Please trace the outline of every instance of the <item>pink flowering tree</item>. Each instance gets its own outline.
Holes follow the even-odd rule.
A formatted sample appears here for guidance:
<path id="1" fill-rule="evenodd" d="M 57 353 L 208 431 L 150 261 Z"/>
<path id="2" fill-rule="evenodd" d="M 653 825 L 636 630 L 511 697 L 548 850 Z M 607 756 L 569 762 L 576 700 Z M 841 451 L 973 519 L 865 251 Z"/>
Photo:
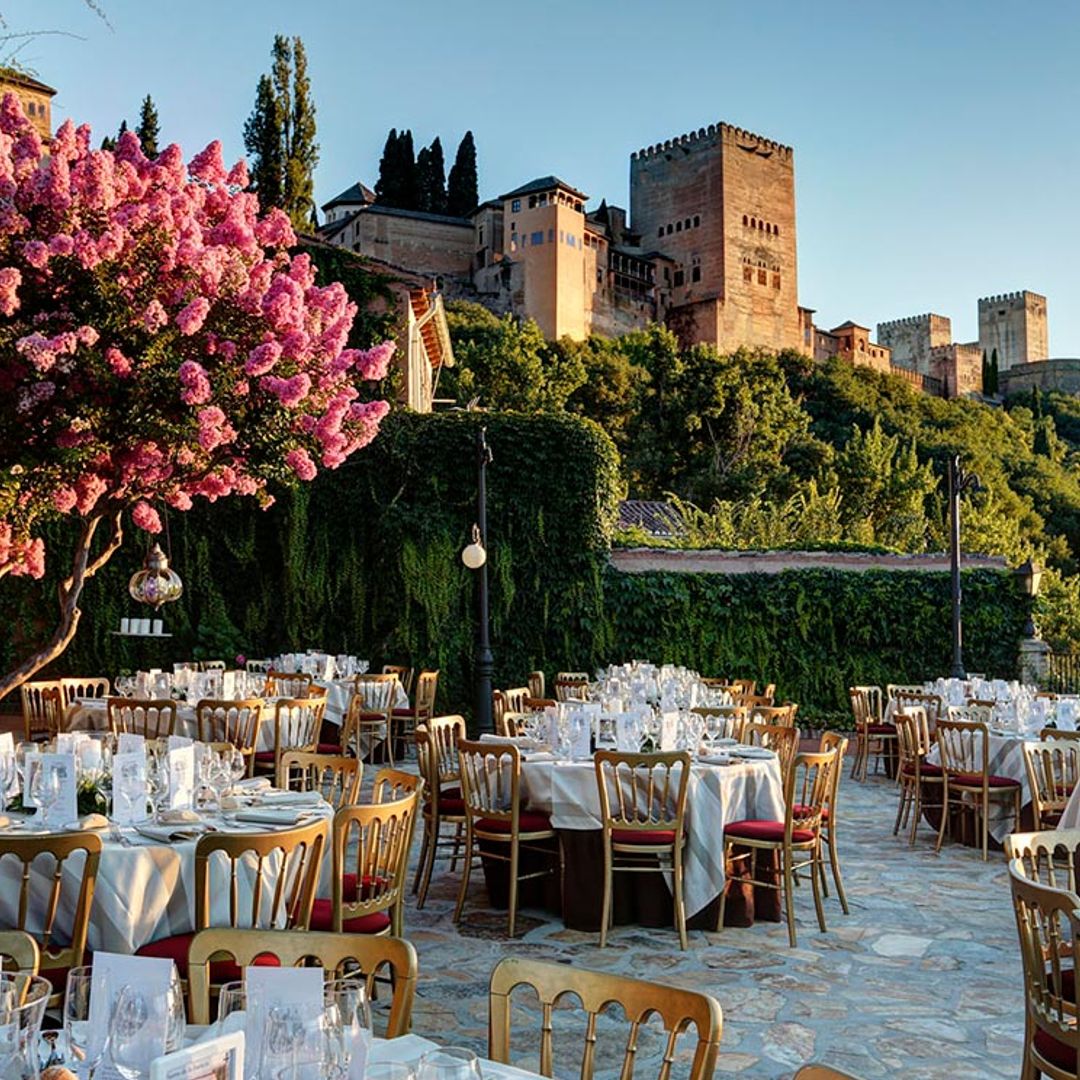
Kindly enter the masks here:
<path id="1" fill-rule="evenodd" d="M 9 93 L 0 107 L 0 574 L 43 576 L 47 555 L 40 529 L 48 518 L 69 518 L 78 542 L 59 588 L 59 617 L 47 642 L 0 679 L 0 698 L 61 653 L 77 632 L 82 587 L 121 545 L 123 516 L 149 534 L 161 531 L 161 506 L 186 511 L 196 500 L 245 495 L 269 506 L 268 484 L 310 481 L 321 468 L 334 469 L 374 437 L 388 405 L 361 396 L 361 383 L 385 376 L 393 344 L 358 351 L 345 347 L 356 310 L 339 283 L 318 287 L 307 255 L 288 255 L 296 239 L 285 214 L 275 209 L 261 216 L 243 163 L 226 170 L 217 141 L 186 164 L 175 144 L 150 161 L 131 132 L 121 138 L 114 152 L 90 149 L 90 129 L 65 123 L 46 148 Z"/>

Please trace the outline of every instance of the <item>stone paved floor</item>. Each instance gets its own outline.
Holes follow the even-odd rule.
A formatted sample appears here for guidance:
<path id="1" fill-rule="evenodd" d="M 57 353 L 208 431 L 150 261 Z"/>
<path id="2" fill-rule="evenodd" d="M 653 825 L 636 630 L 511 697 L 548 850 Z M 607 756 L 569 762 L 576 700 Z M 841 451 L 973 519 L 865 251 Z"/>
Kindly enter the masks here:
<path id="1" fill-rule="evenodd" d="M 1023 998 L 1007 874 L 1000 852 L 984 864 L 973 850 L 953 845 L 935 856 L 930 829 L 924 828 L 914 851 L 891 834 L 896 788 L 881 777 L 859 785 L 845 778 L 841 794 L 844 819 L 839 835 L 851 915 L 844 917 L 835 898 L 826 902 L 827 934 L 817 932 L 810 889 L 797 893 L 798 948 L 789 949 L 784 924 L 761 923 L 749 928 L 691 932 L 688 951 L 680 952 L 675 931 L 619 927 L 601 951 L 593 934 L 568 931 L 546 912 L 527 911 L 516 941 L 505 938 L 505 914 L 489 909 L 481 875 L 475 875 L 461 931 L 450 922 L 458 879 L 439 863 L 425 909 L 418 912 L 410 896 L 405 932 L 420 952 L 420 979 L 413 1024 L 417 1033 L 483 1050 L 486 1044 L 486 985 L 493 965 L 506 954 L 546 959 L 704 990 L 716 996 L 724 1011 L 724 1029 L 718 1073 L 784 1079 L 807 1061 L 823 1061 L 865 1079 L 900 1076 L 911 1079 L 1018 1076 L 1023 1030 Z M 576 1075 L 577 1056 L 558 1059 L 557 1075 Z M 648 1059 L 657 1046 L 655 1038 L 640 1055 Z M 643 1060 L 639 1075 L 654 1075 Z"/>

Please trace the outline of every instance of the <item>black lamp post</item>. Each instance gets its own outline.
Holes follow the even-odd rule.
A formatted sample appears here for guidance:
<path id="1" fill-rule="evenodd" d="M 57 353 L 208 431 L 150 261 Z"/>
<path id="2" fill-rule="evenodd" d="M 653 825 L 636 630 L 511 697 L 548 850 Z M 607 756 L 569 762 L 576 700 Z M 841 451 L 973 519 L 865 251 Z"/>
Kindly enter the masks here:
<path id="1" fill-rule="evenodd" d="M 951 676 L 956 679 L 966 679 L 962 656 L 962 635 L 960 553 L 960 525 L 961 495 L 966 491 L 977 492 L 981 486 L 977 476 L 962 469 L 959 454 L 952 454 L 948 462 L 948 479 L 950 514 L 950 553 L 951 575 L 953 660 Z"/>
<path id="2" fill-rule="evenodd" d="M 1023 629 L 1023 633 L 1026 638 L 1033 639 L 1037 637 L 1037 629 L 1034 622 L 1033 602 L 1039 593 L 1042 574 L 1042 568 L 1029 557 L 1025 562 L 1014 570 L 1023 591 L 1028 600 L 1028 611 L 1026 624 Z"/>
<path id="3" fill-rule="evenodd" d="M 477 431 L 476 442 L 477 485 L 477 523 L 473 526 L 472 541 L 462 552 L 462 560 L 467 567 L 477 572 L 477 620 L 474 667 L 475 702 L 474 707 L 477 726 L 480 733 L 493 731 L 492 710 L 492 691 L 493 657 L 490 643 L 487 559 L 486 500 L 486 467 L 492 460 L 491 451 L 486 441 L 486 428 L 482 427 Z"/>

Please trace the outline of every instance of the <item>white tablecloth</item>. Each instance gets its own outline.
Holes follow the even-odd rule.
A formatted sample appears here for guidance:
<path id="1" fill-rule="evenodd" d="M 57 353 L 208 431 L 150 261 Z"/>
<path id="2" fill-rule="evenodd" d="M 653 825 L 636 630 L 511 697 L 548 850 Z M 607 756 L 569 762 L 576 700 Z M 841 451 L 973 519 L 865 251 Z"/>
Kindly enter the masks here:
<path id="1" fill-rule="evenodd" d="M 352 696 L 354 685 L 352 677 L 330 681 L 317 680 L 315 684 L 326 691 L 327 701 L 325 719 L 339 726 L 344 722 Z M 409 706 L 409 699 L 399 681 L 394 708 L 406 710 Z"/>
<path id="2" fill-rule="evenodd" d="M 120 831 L 128 844 L 113 839 L 109 829 L 101 832 L 103 844 L 90 919 L 88 948 L 130 954 L 143 945 L 171 935 L 193 931 L 195 916 L 195 839 L 164 844 L 141 837 L 134 829 L 124 828 Z M 0 860 L 0 926 L 16 925 L 21 864 L 9 855 Z M 227 881 L 223 856 L 221 866 L 211 870 L 211 925 L 229 925 L 229 888 L 213 888 L 214 882 Z M 32 877 L 31 894 L 44 908 L 53 867 L 50 860 L 39 859 Z M 77 886 L 65 882 L 58 926 L 70 927 L 73 917 Z M 255 868 L 253 859 L 246 874 L 239 874 L 241 911 L 246 912 L 250 907 Z M 75 882 L 81 873 L 82 856 L 72 856 L 64 868 Z M 43 913 L 31 905 L 30 928 L 40 927 Z M 265 912 L 269 913 L 274 891 L 264 887 Z M 316 813 L 330 818 L 333 809 L 326 803 Z M 268 859 L 263 876 L 272 872 Z M 244 831 L 253 832 L 261 827 L 250 825 Z M 320 895 L 329 895 L 328 889 L 320 889 Z M 324 859 L 324 883 L 328 881 Z"/>
<path id="3" fill-rule="evenodd" d="M 725 882 L 723 859 L 723 829 L 728 823 L 745 819 L 784 820 L 783 788 L 778 761 L 772 760 L 725 765 L 693 764 L 688 791 L 686 821 L 688 840 L 684 858 L 684 894 L 687 916 L 692 917 L 720 894 Z M 522 762 L 523 792 L 530 808 L 550 814 L 555 829 L 580 830 L 599 830 L 602 826 L 596 777 L 593 762 L 560 762 L 535 760 Z"/>

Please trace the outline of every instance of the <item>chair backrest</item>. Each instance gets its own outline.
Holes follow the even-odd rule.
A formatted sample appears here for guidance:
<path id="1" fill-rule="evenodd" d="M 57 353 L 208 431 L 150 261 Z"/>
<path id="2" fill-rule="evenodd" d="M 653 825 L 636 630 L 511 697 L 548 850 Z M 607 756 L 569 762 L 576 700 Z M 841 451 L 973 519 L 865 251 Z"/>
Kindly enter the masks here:
<path id="1" fill-rule="evenodd" d="M 20 837 L 9 835 L 0 836 L 0 865 L 10 858 L 21 864 L 15 923 L 4 929 L 25 931 L 35 939 L 44 968 L 50 969 L 82 965 L 102 846 L 101 838 L 96 833 L 59 833 L 49 835 Z"/>
<path id="2" fill-rule="evenodd" d="M 993 706 L 973 701 L 961 706 L 951 705 L 946 706 L 946 718 L 951 721 L 957 722 L 978 723 L 989 724 L 993 716 Z"/>
<path id="3" fill-rule="evenodd" d="M 742 706 L 731 705 L 729 706 L 710 706 L 696 707 L 692 711 L 709 719 L 713 717 L 719 718 L 720 738 L 732 738 L 741 742 L 745 726 L 747 722 L 747 709 Z"/>
<path id="4" fill-rule="evenodd" d="M 609 839 L 612 829 L 631 831 L 670 831 L 682 836 L 692 758 L 689 752 L 643 753 L 627 753 L 608 751 L 596 751 L 594 762 L 605 842 Z"/>
<path id="5" fill-rule="evenodd" d="M 1077 877 L 1077 860 L 1080 855 L 1080 829 L 1047 829 L 1026 833 L 1013 833 L 1006 837 L 1004 845 L 1006 856 L 1009 860 L 1016 860 L 1020 863 L 1024 874 L 1030 879 L 1053 888 L 1076 891 Z"/>
<path id="6" fill-rule="evenodd" d="M 77 698 L 88 698 L 99 699 L 106 698 L 110 695 L 111 689 L 109 678 L 103 677 L 66 677 L 59 680 L 60 687 L 63 697 L 65 707 L 72 704 Z"/>
<path id="7" fill-rule="evenodd" d="M 1080 731 L 1075 730 L 1071 731 L 1050 727 L 1045 727 L 1039 730 L 1039 736 L 1040 740 L 1073 740 L 1080 741 Z"/>
<path id="8" fill-rule="evenodd" d="M 790 705 L 777 706 L 755 705 L 749 708 L 749 721 L 753 723 L 790 727 L 794 727 L 795 715 L 798 706 Z"/>
<path id="9" fill-rule="evenodd" d="M 22 974 L 35 975 L 39 972 L 40 952 L 36 941 L 32 935 L 23 930 L 12 930 L 0 931 L 0 971 L 5 973 L 18 972 Z"/>
<path id="10" fill-rule="evenodd" d="M 554 684 L 555 696 L 558 701 L 579 700 L 586 700 L 588 692 L 588 674 L 584 672 L 558 672 Z"/>
<path id="11" fill-rule="evenodd" d="M 941 766 L 946 773 L 982 774 L 985 778 L 988 772 L 989 739 L 986 724 L 945 719 L 937 722 L 936 734 L 941 758 Z"/>
<path id="12" fill-rule="evenodd" d="M 51 737 L 56 734 L 58 721 L 56 714 L 57 707 L 62 701 L 59 681 L 38 680 L 24 682 L 20 687 L 20 692 L 25 740 L 30 741 L 36 738 Z"/>
<path id="13" fill-rule="evenodd" d="M 933 745 L 933 741 L 924 707 L 909 706 L 906 710 L 894 712 L 894 720 L 897 730 L 897 741 L 901 762 L 909 767 L 912 773 L 921 774 L 923 761 Z"/>
<path id="14" fill-rule="evenodd" d="M 530 698 L 542 699 L 546 697 L 545 690 L 545 673 L 541 670 L 534 670 L 529 673 L 527 680 Z"/>
<path id="15" fill-rule="evenodd" d="M 1080 929 L 1080 897 L 1075 892 L 1050 887 L 1028 878 L 1020 859 L 1013 859 L 1008 866 L 1022 961 L 1027 1019 L 1031 1025 L 1067 1047 L 1069 1057 L 1080 1061 L 1080 1030 L 1076 1022 L 1075 991 L 1072 978 Z"/>
<path id="16" fill-rule="evenodd" d="M 884 716 L 884 697 L 881 687 L 873 684 L 855 685 L 851 689 L 860 693 L 864 699 L 870 718 L 869 723 L 881 724 Z"/>
<path id="17" fill-rule="evenodd" d="M 353 679 L 353 693 L 349 708 L 354 706 L 361 712 L 379 714 L 388 717 L 395 705 L 399 685 L 404 686 L 396 673 L 356 675 Z"/>
<path id="18" fill-rule="evenodd" d="M 388 802 L 342 808 L 335 812 L 333 828 L 332 874 L 334 931 L 340 933 L 345 922 L 382 911 L 389 912 L 401 901 L 406 882 L 408 862 L 419 798 L 419 790 Z M 351 864 L 355 871 L 356 890 L 345 896 L 345 867 Z"/>
<path id="19" fill-rule="evenodd" d="M 502 691 L 497 690 L 493 692 L 493 717 L 496 733 L 503 735 L 517 734 L 508 730 L 505 720 L 507 713 L 519 714 L 525 711 L 525 702 L 530 698 L 529 687 L 517 687 Z"/>
<path id="20" fill-rule="evenodd" d="M 312 753 L 317 751 L 319 734 L 326 705 L 326 697 L 279 698 L 274 707 L 274 738 L 275 760 L 279 761 L 282 754 L 290 749 Z"/>
<path id="21" fill-rule="evenodd" d="M 849 745 L 849 739 L 841 734 L 831 731 L 825 731 L 821 737 L 819 748 L 821 753 L 835 753 L 836 757 L 832 772 L 832 782 L 831 791 L 827 800 L 829 813 L 823 822 L 827 825 L 835 824 L 839 789 L 843 775 L 843 761 Z"/>
<path id="22" fill-rule="evenodd" d="M 466 736 L 466 726 L 463 718 L 457 714 L 432 718 L 415 731 L 419 771 L 425 780 L 424 798 L 433 812 L 437 814 L 440 795 L 443 785 L 460 782 L 460 768 L 458 754 L 458 741 Z"/>
<path id="23" fill-rule="evenodd" d="M 384 665 L 382 668 L 382 675 L 395 675 L 407 695 L 411 695 L 414 671 L 411 667 L 395 665 Z"/>
<path id="24" fill-rule="evenodd" d="M 666 1034 L 659 1080 L 669 1080 L 680 1036 L 687 1032 L 696 1042 L 689 1068 L 689 1080 L 711 1080 L 716 1064 L 723 1027 L 721 1006 L 711 995 L 614 974 L 591 971 L 579 967 L 508 956 L 497 964 L 492 973 L 489 995 L 489 1059 L 510 1065 L 512 1003 L 518 1016 L 526 1002 L 511 1002 L 516 987 L 524 986 L 533 989 L 541 1005 L 539 1071 L 546 1078 L 555 1076 L 553 1014 L 566 999 L 576 999 L 588 1016 L 579 1072 L 581 1080 L 592 1080 L 596 1067 L 596 1034 L 598 1017 L 612 1004 L 620 1005 L 629 1028 L 620 1076 L 629 1080 L 639 1048 L 639 1028 L 654 1015 L 659 1016 Z M 560 1066 L 559 1075 L 568 1075 L 573 1070 Z M 569 1041 L 559 1037 L 560 1050 Z"/>
<path id="25" fill-rule="evenodd" d="M 322 857 L 330 827 L 328 819 L 319 819 L 290 829 L 266 833 L 206 833 L 198 840 L 195 853 L 196 929 L 204 929 L 217 922 L 217 909 L 212 903 L 212 895 L 228 897 L 227 927 L 263 929 L 281 927 L 289 929 L 307 927 L 321 870 Z M 241 907 L 240 881 L 254 882 L 249 903 Z"/>
<path id="26" fill-rule="evenodd" d="M 1063 812 L 1073 790 L 1080 779 L 1080 743 L 1075 740 L 1050 740 L 1031 742 L 1024 740 L 1021 744 L 1031 794 L 1034 819 L 1037 829 L 1052 827 Z"/>
<path id="27" fill-rule="evenodd" d="M 245 661 L 245 668 L 248 673 L 259 674 L 268 674 L 272 669 L 272 661 L 268 659 L 249 659 Z"/>
<path id="28" fill-rule="evenodd" d="M 422 776 L 394 768 L 382 768 L 375 774 L 371 801 L 376 804 L 395 800 L 414 792 L 422 794 L 426 783 Z"/>
<path id="29" fill-rule="evenodd" d="M 899 693 L 908 694 L 921 695 L 925 693 L 925 686 L 913 684 L 894 684 L 890 683 L 886 685 L 886 699 L 893 702 Z"/>
<path id="30" fill-rule="evenodd" d="M 211 671 L 222 671 L 226 670 L 226 662 L 222 660 L 207 659 L 200 662 L 200 670 L 204 672 Z"/>
<path id="31" fill-rule="evenodd" d="M 913 692 L 900 688 L 893 698 L 895 710 L 905 711 L 913 707 L 921 707 L 925 709 L 927 717 L 931 730 L 935 728 L 942 715 L 942 700 L 938 695 L 921 692 Z"/>
<path id="32" fill-rule="evenodd" d="M 488 818 L 509 822 L 512 832 L 518 832 L 520 804 L 520 752 L 515 745 L 471 741 L 461 738 L 458 743 L 461 789 L 467 818 Z"/>
<path id="33" fill-rule="evenodd" d="M 790 773 L 798 749 L 800 734 L 797 728 L 777 725 L 746 723 L 743 730 L 742 742 L 747 745 L 763 746 L 776 752 L 778 757 L 782 776 L 786 778 Z"/>
<path id="34" fill-rule="evenodd" d="M 328 977 L 343 977 L 358 974 L 366 980 L 370 1000 L 376 975 L 388 968 L 391 993 L 385 1037 L 392 1038 L 409 1034 L 418 968 L 416 949 L 405 939 L 384 936 L 289 930 L 256 930 L 214 928 L 198 931 L 191 941 L 188 954 L 189 980 L 192 1024 L 210 1024 L 210 961 L 230 956 L 242 970 L 253 964 L 257 957 L 274 956 L 285 966 L 305 966 L 315 960 Z"/>
<path id="35" fill-rule="evenodd" d="M 140 699 L 111 697 L 106 700 L 109 728 L 115 736 L 122 733 L 142 735 L 148 740 L 161 739 L 174 734 L 177 706 L 173 700 Z"/>
<path id="36" fill-rule="evenodd" d="M 359 804 L 363 774 L 363 764 L 358 758 L 301 751 L 289 750 L 282 753 L 276 769 L 276 786 L 285 790 L 317 792 L 336 809 L 340 807 Z"/>
<path id="37" fill-rule="evenodd" d="M 295 699 L 308 696 L 311 692 L 314 676 L 308 673 L 293 673 L 279 672 L 272 668 L 266 672 L 265 694 L 269 697 L 282 697 Z"/>
<path id="38" fill-rule="evenodd" d="M 198 738 L 201 742 L 230 743 L 247 756 L 255 753 L 263 704 L 262 699 L 253 698 L 240 700 L 225 700 L 201 699 L 196 707 Z"/>
<path id="39" fill-rule="evenodd" d="M 755 679 L 750 679 L 734 678 L 729 681 L 729 685 L 735 693 L 742 695 L 755 695 L 757 683 Z"/>
<path id="40" fill-rule="evenodd" d="M 829 808 L 834 792 L 835 771 L 839 769 L 843 750 L 838 747 L 831 750 L 815 753 L 800 753 L 795 756 L 792 767 L 786 778 L 785 791 L 786 811 L 785 826 L 785 840 L 790 843 L 792 831 L 810 829 L 816 831 L 820 830 L 824 817 L 825 810 Z"/>
<path id="41" fill-rule="evenodd" d="M 526 713 L 531 712 L 542 712 L 547 709 L 556 707 L 558 703 L 556 699 L 550 698 L 529 696 L 524 699 L 522 711 Z"/>
<path id="42" fill-rule="evenodd" d="M 421 720 L 434 715 L 439 676 L 439 670 L 422 670 L 417 678 L 416 691 L 413 708 L 414 715 Z"/>

